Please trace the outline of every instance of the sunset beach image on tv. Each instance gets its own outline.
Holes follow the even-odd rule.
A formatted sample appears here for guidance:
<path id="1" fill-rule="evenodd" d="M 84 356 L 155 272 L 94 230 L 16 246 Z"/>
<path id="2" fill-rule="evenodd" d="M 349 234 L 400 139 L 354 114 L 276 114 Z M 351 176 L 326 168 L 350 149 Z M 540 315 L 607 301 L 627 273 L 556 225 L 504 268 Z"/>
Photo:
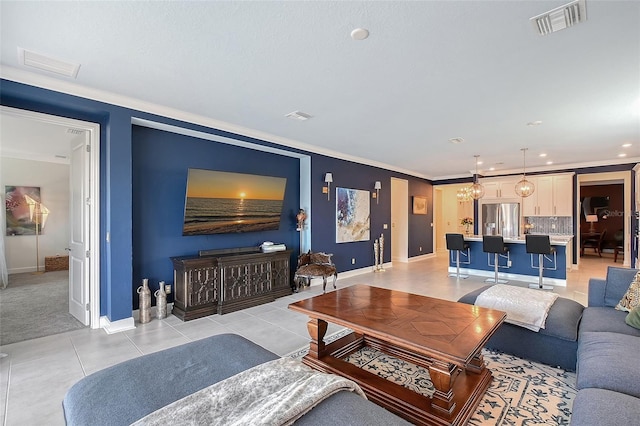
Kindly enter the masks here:
<path id="1" fill-rule="evenodd" d="M 188 173 L 184 219 L 183 236 L 196 235 L 247 232 L 274 230 L 279 229 L 286 183 L 286 178 L 189 168 Z"/>

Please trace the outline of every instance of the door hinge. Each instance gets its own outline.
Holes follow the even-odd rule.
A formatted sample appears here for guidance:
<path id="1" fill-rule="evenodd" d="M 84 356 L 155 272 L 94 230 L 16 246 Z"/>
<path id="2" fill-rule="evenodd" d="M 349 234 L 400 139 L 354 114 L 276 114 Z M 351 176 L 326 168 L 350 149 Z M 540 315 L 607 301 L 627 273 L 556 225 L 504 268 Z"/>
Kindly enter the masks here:
<path id="1" fill-rule="evenodd" d="M 89 152 L 87 153 L 91 152 L 91 147 L 90 145 L 86 145 L 86 152 Z"/>
<path id="2" fill-rule="evenodd" d="M 87 197 L 85 201 L 86 203 L 86 205 L 90 206 L 91 204 L 91 198 L 89 197 Z"/>
<path id="3" fill-rule="evenodd" d="M 90 258 L 91 254 L 91 251 L 89 250 L 87 250 L 85 254 L 86 258 Z"/>
<path id="4" fill-rule="evenodd" d="M 85 310 L 88 311 L 90 310 L 90 305 L 88 302 L 85 306 Z"/>

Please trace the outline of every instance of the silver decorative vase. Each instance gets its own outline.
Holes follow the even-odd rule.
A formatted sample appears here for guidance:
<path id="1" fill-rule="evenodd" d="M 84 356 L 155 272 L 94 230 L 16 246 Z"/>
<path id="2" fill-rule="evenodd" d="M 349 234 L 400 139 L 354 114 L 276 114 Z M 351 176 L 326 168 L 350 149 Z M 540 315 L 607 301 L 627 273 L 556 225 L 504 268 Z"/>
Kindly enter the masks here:
<path id="1" fill-rule="evenodd" d="M 138 287 L 137 292 L 139 295 L 139 319 L 140 323 L 148 323 L 151 319 L 151 292 L 148 285 L 148 279 L 142 279 L 142 286 Z"/>
<path id="2" fill-rule="evenodd" d="M 164 287 L 166 282 L 160 280 L 159 289 L 153 294 L 156 298 L 156 304 L 157 318 L 162 319 L 166 318 L 167 314 L 167 297 L 166 292 Z"/>
<path id="3" fill-rule="evenodd" d="M 377 270 L 381 272 L 385 270 L 383 266 L 384 260 L 384 236 L 382 233 L 379 239 L 380 253 L 380 259 L 379 263 L 378 268 Z"/>

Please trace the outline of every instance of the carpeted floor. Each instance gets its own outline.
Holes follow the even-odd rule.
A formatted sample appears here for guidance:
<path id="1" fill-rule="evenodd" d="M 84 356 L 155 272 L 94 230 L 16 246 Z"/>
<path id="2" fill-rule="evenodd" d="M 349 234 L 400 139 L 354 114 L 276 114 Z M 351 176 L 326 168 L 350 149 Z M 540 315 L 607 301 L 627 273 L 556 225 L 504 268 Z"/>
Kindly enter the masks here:
<path id="1" fill-rule="evenodd" d="M 0 290 L 0 345 L 5 345 L 73 330 L 85 327 L 68 312 L 68 271 L 55 271 L 41 274 L 22 273 L 10 275 L 8 287 Z"/>
<path id="2" fill-rule="evenodd" d="M 484 359 L 494 378 L 489 388 L 485 394 L 469 424 L 474 426 L 487 425 L 569 425 L 572 405 L 576 394 L 576 375 L 563 370 L 493 351 L 483 350 Z M 344 358 L 345 360 L 373 373 L 427 396 L 431 396 L 434 390 L 426 369 L 384 354 L 374 349 L 366 347 Z M 308 352 L 305 348 L 288 355 L 295 358 L 300 358 Z M 333 341 L 345 332 L 326 338 L 326 342 Z"/>

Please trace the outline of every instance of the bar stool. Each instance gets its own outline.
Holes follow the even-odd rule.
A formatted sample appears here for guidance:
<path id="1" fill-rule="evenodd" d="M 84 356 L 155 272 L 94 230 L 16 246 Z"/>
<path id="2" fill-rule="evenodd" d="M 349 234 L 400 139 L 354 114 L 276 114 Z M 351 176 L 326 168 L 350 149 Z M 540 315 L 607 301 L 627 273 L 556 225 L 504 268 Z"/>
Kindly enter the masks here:
<path id="1" fill-rule="evenodd" d="M 527 234 L 525 237 L 526 245 L 526 252 L 530 254 L 531 262 L 531 267 L 539 269 L 539 280 L 538 284 L 530 284 L 529 287 L 547 290 L 553 290 L 553 286 L 547 285 L 543 285 L 543 270 L 557 270 L 557 261 L 555 248 L 551 247 L 549 235 L 531 235 Z M 536 267 L 534 263 L 534 254 L 538 254 L 538 266 Z M 552 262 L 552 267 L 544 267 L 545 258 L 548 262 Z M 553 258 L 549 255 L 553 254 Z"/>
<path id="2" fill-rule="evenodd" d="M 460 275 L 460 264 L 470 264 L 470 253 L 469 244 L 464 241 L 464 235 L 457 233 L 448 233 L 445 235 L 446 239 L 446 244 L 447 248 L 450 252 L 450 258 L 453 251 L 456 251 L 456 274 L 449 274 L 450 277 L 455 277 L 464 279 L 468 278 L 468 275 Z M 468 259 L 465 261 L 460 261 L 460 253 Z"/>
<path id="3" fill-rule="evenodd" d="M 483 235 L 483 251 L 488 254 L 488 266 L 494 266 L 495 278 L 490 278 L 484 281 L 486 282 L 503 283 L 507 283 L 507 280 L 498 280 L 498 272 L 499 268 L 510 268 L 511 264 L 509 250 L 504 244 L 503 236 L 495 236 Z M 500 266 L 499 261 L 500 257 L 507 258 L 506 266 Z M 491 264 L 491 254 L 494 254 L 494 265 Z"/>

